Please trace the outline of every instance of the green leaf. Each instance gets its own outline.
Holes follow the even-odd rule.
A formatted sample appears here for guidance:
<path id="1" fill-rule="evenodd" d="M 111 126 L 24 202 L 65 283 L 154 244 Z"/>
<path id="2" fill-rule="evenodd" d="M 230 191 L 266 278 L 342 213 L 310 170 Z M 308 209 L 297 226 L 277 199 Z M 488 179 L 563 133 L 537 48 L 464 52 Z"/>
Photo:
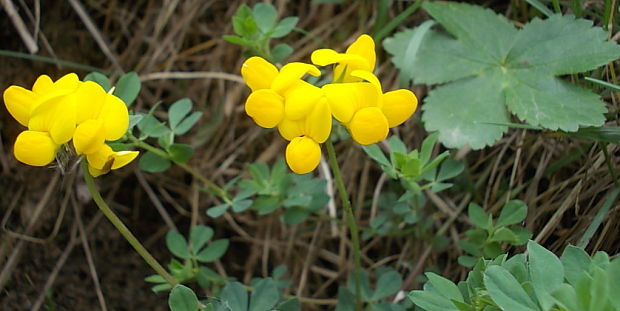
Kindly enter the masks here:
<path id="1" fill-rule="evenodd" d="M 609 282 L 609 292 L 614 294 L 609 295 L 612 304 L 616 310 L 620 310 L 620 295 L 617 294 L 620 293 L 620 282 L 617 280 L 620 280 L 620 259 L 616 258 L 608 267 L 607 271 L 609 276 L 608 278 Z"/>
<path id="2" fill-rule="evenodd" d="M 371 300 L 379 300 L 387 297 L 397 292 L 400 288 L 402 284 L 402 277 L 396 270 L 390 270 L 380 275 L 377 281 L 376 288 L 371 296 Z"/>
<path id="3" fill-rule="evenodd" d="M 529 261 L 529 269 L 530 277 L 534 291 L 543 310 L 549 310 L 553 305 L 554 301 L 550 294 L 564 281 L 564 271 L 562 263 L 554 254 L 533 241 L 529 241 L 527 246 Z"/>
<path id="4" fill-rule="evenodd" d="M 285 36 L 291 32 L 293 30 L 297 23 L 299 19 L 298 17 L 293 16 L 291 17 L 287 17 L 283 19 L 278 23 L 273 31 L 270 36 L 272 38 L 280 38 Z"/>
<path id="5" fill-rule="evenodd" d="M 188 116 L 179 123 L 173 130 L 173 132 L 177 135 L 182 135 L 186 133 L 198 122 L 202 115 L 202 112 L 198 111 L 195 111 Z"/>
<path id="6" fill-rule="evenodd" d="M 422 118 L 428 131 L 439 131 L 439 140 L 448 148 L 457 148 L 467 144 L 476 149 L 480 149 L 487 145 L 490 145 L 500 138 L 507 130 L 507 126 L 493 125 L 488 123 L 509 122 L 506 106 L 498 104 L 503 102 L 502 87 L 503 74 L 497 70 L 492 70 L 484 75 L 460 80 L 437 88 L 429 93 L 422 108 L 424 112 Z"/>
<path id="7" fill-rule="evenodd" d="M 420 158 L 421 162 L 425 165 L 430 161 L 433 151 L 438 139 L 438 135 L 437 133 L 433 133 L 424 139 L 420 150 Z"/>
<path id="8" fill-rule="evenodd" d="M 231 311 L 247 311 L 248 307 L 248 296 L 246 291 L 244 287 L 241 283 L 237 282 L 231 282 L 226 285 L 222 290 L 220 294 L 220 299 L 228 305 Z"/>
<path id="9" fill-rule="evenodd" d="M 504 83 L 508 86 L 504 89 L 507 107 L 521 119 L 532 125 L 539 126 L 552 130 L 575 131 L 581 126 L 601 126 L 605 120 L 604 114 L 607 110 L 603 102 L 599 100 L 599 96 L 587 90 L 545 74 L 529 69 L 514 69 L 507 75 Z"/>
<path id="10" fill-rule="evenodd" d="M 267 33 L 274 27 L 276 20 L 277 16 L 277 12 L 274 6 L 270 4 L 266 3 L 257 3 L 253 8 L 253 14 L 255 22 L 258 27 L 263 33 Z"/>
<path id="11" fill-rule="evenodd" d="M 244 200 L 239 200 L 233 201 L 232 206 L 233 211 L 237 213 L 239 213 L 246 210 L 247 209 L 252 205 L 253 201 L 248 199 L 242 199 Z"/>
<path id="12" fill-rule="evenodd" d="M 578 304 L 575 289 L 568 284 L 564 283 L 559 285 L 559 287 L 551 293 L 552 296 L 555 302 L 556 303 L 568 310 L 580 310 Z"/>
<path id="13" fill-rule="evenodd" d="M 168 147 L 168 154 L 169 152 L 171 158 L 174 162 L 181 163 L 187 163 L 191 158 L 193 154 L 193 149 L 190 145 L 184 144 L 173 144 Z"/>
<path id="14" fill-rule="evenodd" d="M 199 302 L 197 297 L 195 293 L 189 288 L 183 285 L 178 284 L 171 291 L 169 296 L 168 303 L 171 311 L 195 311 L 199 310 Z"/>
<path id="15" fill-rule="evenodd" d="M 439 174 L 437 176 L 436 180 L 438 181 L 442 181 L 458 176 L 464 169 L 464 164 L 461 162 L 455 160 L 449 159 L 445 161 L 444 161 L 441 166 L 439 170 Z"/>
<path id="16" fill-rule="evenodd" d="M 287 57 L 294 51 L 292 47 L 289 45 L 285 43 L 280 43 L 272 48 L 271 52 L 273 61 L 274 63 L 278 63 L 281 62 Z"/>
<path id="17" fill-rule="evenodd" d="M 249 37 L 255 34 L 258 29 L 254 19 L 252 11 L 246 4 L 240 5 L 232 19 L 233 29 L 239 36 L 245 37 Z"/>
<path id="18" fill-rule="evenodd" d="M 414 290 L 409 293 L 408 297 L 418 306 L 422 308 L 427 311 L 460 311 L 453 303 L 437 293 L 428 291 Z"/>
<path id="19" fill-rule="evenodd" d="M 527 311 L 535 311 L 539 309 L 512 275 L 505 269 L 499 266 L 489 266 L 484 274 L 484 283 L 492 299 L 498 306 L 504 310 Z"/>
<path id="20" fill-rule="evenodd" d="M 524 220 L 527 214 L 527 205 L 523 202 L 519 200 L 511 200 L 505 204 L 503 208 L 497 221 L 496 226 L 499 227 L 515 224 L 520 222 Z"/>
<path id="21" fill-rule="evenodd" d="M 171 163 L 168 159 L 164 158 L 157 154 L 151 151 L 148 151 L 140 157 L 139 164 L 140 169 L 146 172 L 155 173 L 166 171 L 171 165 Z"/>
<path id="22" fill-rule="evenodd" d="M 355 309 L 355 297 L 346 287 L 340 286 L 338 289 L 338 302 L 336 306 L 335 311 L 354 311 Z"/>
<path id="23" fill-rule="evenodd" d="M 271 279 L 263 279 L 256 283 L 252 292 L 250 302 L 249 311 L 269 311 L 276 305 L 280 298 L 279 292 L 275 282 Z"/>
<path id="24" fill-rule="evenodd" d="M 213 229 L 207 226 L 199 225 L 195 227 L 190 231 L 190 237 L 191 247 L 194 253 L 198 252 L 205 244 L 208 241 L 212 238 L 214 233 Z"/>
<path id="25" fill-rule="evenodd" d="M 489 9 L 483 9 L 482 7 L 458 3 L 434 2 L 427 2 L 423 4 L 423 8 L 451 34 L 467 45 L 470 49 L 478 51 L 489 63 L 491 60 L 500 61 L 504 59 L 510 50 L 513 39 L 517 32 L 512 23 L 503 16 L 496 13 Z"/>
<path id="26" fill-rule="evenodd" d="M 222 204 L 220 205 L 219 205 L 209 208 L 206 213 L 209 216 L 213 218 L 217 218 L 224 214 L 228 208 L 230 206 L 227 204 Z"/>
<path id="27" fill-rule="evenodd" d="M 160 137 L 170 133 L 170 131 L 163 123 L 158 120 L 151 114 L 146 114 L 137 124 L 138 129 L 140 130 L 142 134 L 148 137 Z"/>
<path id="28" fill-rule="evenodd" d="M 514 39 L 514 45 L 508 56 L 510 63 L 522 66 L 526 69 L 533 69 L 553 75 L 562 75 L 581 72 L 594 69 L 616 59 L 620 54 L 620 47 L 613 42 L 607 40 L 607 32 L 599 27 L 592 27 L 592 21 L 584 19 L 578 19 L 570 15 L 554 15 L 544 21 L 536 18 L 522 28 Z"/>
<path id="29" fill-rule="evenodd" d="M 248 47 L 253 45 L 254 43 L 251 41 L 241 37 L 234 35 L 224 35 L 223 38 L 225 41 L 242 46 Z"/>
<path id="30" fill-rule="evenodd" d="M 397 68 L 401 69 L 401 81 L 409 82 L 413 77 L 413 73 L 416 69 L 413 64 L 423 39 L 435 22 L 429 19 L 414 29 L 407 30 L 400 32 L 389 38 L 385 39 L 383 43 L 386 51 L 393 55 L 392 61 Z"/>
<path id="31" fill-rule="evenodd" d="M 482 208 L 478 205 L 474 203 L 470 203 L 468 207 L 468 215 L 473 224 L 479 228 L 488 229 L 490 228 L 490 220 L 489 220 L 491 216 L 486 214 Z"/>
<path id="32" fill-rule="evenodd" d="M 223 256 L 227 249 L 229 245 L 229 239 L 220 239 L 214 241 L 206 248 L 199 252 L 196 258 L 198 261 L 206 263 L 215 261 L 216 260 Z"/>
<path id="33" fill-rule="evenodd" d="M 509 229 L 517 236 L 517 240 L 511 243 L 511 244 L 516 245 L 522 245 L 526 243 L 532 236 L 532 233 L 527 230 L 527 229 L 520 227 L 516 226 L 513 226 Z"/>
<path id="34" fill-rule="evenodd" d="M 129 72 L 129 73 L 122 75 L 117 82 L 113 94 L 120 98 L 128 107 L 131 106 L 138 95 L 141 87 L 141 82 L 137 73 L 133 72 Z"/>
<path id="35" fill-rule="evenodd" d="M 192 107 L 192 101 L 188 98 L 183 98 L 173 103 L 168 110 L 168 117 L 170 128 L 174 130 L 185 117 L 191 111 Z"/>
<path id="36" fill-rule="evenodd" d="M 166 236 L 166 243 L 168 248 L 172 254 L 183 259 L 187 259 L 191 257 L 191 254 L 189 250 L 187 241 L 184 236 L 179 233 L 175 231 L 169 231 Z"/>
<path id="37" fill-rule="evenodd" d="M 378 163 L 383 166 L 389 167 L 391 164 L 381 149 L 377 144 L 371 144 L 373 145 L 362 146 L 362 148 L 369 157 L 370 157 Z"/>
<path id="38" fill-rule="evenodd" d="M 423 109 L 423 120 L 428 131 L 439 131 L 441 142 L 448 147 L 453 148 L 469 145 L 476 150 L 492 144 L 506 132 L 506 124 L 509 119 L 509 111 L 523 121 L 535 126 L 553 130 L 575 131 L 581 126 L 600 126 L 604 121 L 605 106 L 598 96 L 590 91 L 558 79 L 553 76 L 590 70 L 614 60 L 620 56 L 620 46 L 607 40 L 606 32 L 598 27 L 592 27 L 592 22 L 570 16 L 554 15 L 545 20 L 535 19 L 518 31 L 507 19 L 487 9 L 463 3 L 447 2 L 425 2 L 422 7 L 454 37 L 431 30 L 425 36 L 412 66 L 417 69 L 412 72 L 415 82 L 430 84 L 447 83 L 430 92 Z"/>
<path id="39" fill-rule="evenodd" d="M 107 92 L 108 92 L 111 87 L 111 83 L 107 76 L 101 73 L 97 72 L 91 72 L 84 77 L 83 81 L 92 81 L 98 84 Z"/>
<path id="40" fill-rule="evenodd" d="M 451 281 L 436 274 L 430 272 L 425 274 L 428 278 L 429 282 L 432 286 L 434 290 L 449 301 L 452 300 L 463 302 L 463 297 L 460 291 L 456 285 Z"/>
<path id="41" fill-rule="evenodd" d="M 300 311 L 301 309 L 301 305 L 298 299 L 296 298 L 292 298 L 285 301 L 278 305 L 276 309 L 279 311 Z"/>
<path id="42" fill-rule="evenodd" d="M 590 257 L 583 249 L 570 245 L 565 248 L 561 258 L 565 273 L 565 278 L 570 284 L 575 285 L 589 269 L 591 262 Z"/>
<path id="43" fill-rule="evenodd" d="M 494 232 L 492 236 L 489 240 L 490 241 L 504 242 L 508 242 L 512 244 L 514 242 L 518 242 L 519 240 L 518 236 L 511 230 L 505 227 L 501 227 L 495 231 Z"/>
<path id="44" fill-rule="evenodd" d="M 153 283 L 167 283 L 167 280 L 162 276 L 158 274 L 154 274 L 149 276 L 144 279 L 146 282 Z"/>

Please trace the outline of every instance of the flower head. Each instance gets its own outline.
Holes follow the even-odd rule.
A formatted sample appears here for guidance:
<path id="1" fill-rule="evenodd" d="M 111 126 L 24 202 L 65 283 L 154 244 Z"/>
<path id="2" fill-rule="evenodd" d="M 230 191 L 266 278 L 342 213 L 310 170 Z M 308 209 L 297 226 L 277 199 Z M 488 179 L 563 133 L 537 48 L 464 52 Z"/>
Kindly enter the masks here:
<path id="1" fill-rule="evenodd" d="M 129 122 L 128 111 L 122 100 L 111 94 L 106 93 L 102 87 L 91 81 L 81 82 L 75 73 L 66 75 L 54 82 L 48 75 L 41 75 L 30 90 L 14 85 L 6 89 L 3 95 L 7 110 L 18 122 L 29 129 L 18 135 L 14 148 L 15 159 L 23 163 L 35 166 L 45 166 L 52 162 L 61 145 L 73 140 L 73 145 L 78 155 L 87 155 L 86 159 L 92 167 L 91 159 L 99 164 L 104 157 L 106 163 L 119 157 L 125 160 L 118 160 L 106 170 L 106 165 L 93 165 L 99 172 L 97 175 L 127 164 L 137 156 L 137 152 L 128 152 L 114 153 L 105 142 L 120 139 L 127 130 Z"/>
<path id="2" fill-rule="evenodd" d="M 347 49 L 345 53 L 340 53 L 330 49 L 321 49 L 313 52 L 311 58 L 315 65 L 323 66 L 335 64 L 333 78 L 334 82 L 319 88 L 303 80 L 303 76 L 307 74 L 318 76 L 321 72 L 313 65 L 301 63 L 289 63 L 279 69 L 260 57 L 252 57 L 245 62 L 241 69 L 242 76 L 252 91 L 245 103 L 245 111 L 260 127 L 271 128 L 277 127 L 283 138 L 289 141 L 285 153 L 287 165 L 295 172 L 301 174 L 314 170 L 318 165 L 321 157 L 320 144 L 328 140 L 331 130 L 332 116 L 346 127 L 355 141 L 363 145 L 373 144 L 386 138 L 390 128 L 401 124 L 407 120 L 417 108 L 417 99 L 411 91 L 403 89 L 384 93 L 377 77 L 372 73 L 376 60 L 374 39 L 367 35 L 361 35 Z"/>
<path id="3" fill-rule="evenodd" d="M 287 163 L 294 172 L 301 174 L 307 173 L 315 169 L 319 164 L 321 152 L 319 144 L 324 142 L 328 137 L 331 130 L 331 113 L 327 102 L 321 89 L 301 79 L 307 74 L 318 76 L 320 72 L 315 66 L 303 63 L 288 63 L 279 70 L 261 57 L 252 57 L 245 62 L 241 70 L 242 75 L 252 92 L 248 97 L 245 104 L 246 113 L 260 126 L 266 128 L 277 127 L 281 135 L 290 142 L 285 153 Z"/>

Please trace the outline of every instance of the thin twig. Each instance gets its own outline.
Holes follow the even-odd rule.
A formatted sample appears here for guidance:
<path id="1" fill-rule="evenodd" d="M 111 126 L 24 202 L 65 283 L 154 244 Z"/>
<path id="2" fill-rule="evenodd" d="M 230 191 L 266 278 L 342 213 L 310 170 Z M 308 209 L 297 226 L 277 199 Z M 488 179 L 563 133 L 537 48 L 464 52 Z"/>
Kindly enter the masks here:
<path id="1" fill-rule="evenodd" d="M 86 11 L 84 9 L 78 0 L 68 0 L 70 4 L 73 8 L 82 21 L 97 43 L 101 50 L 111 62 L 113 66 L 118 72 L 122 73 L 124 72 L 119 62 L 118 61 L 118 57 L 110 50 L 109 46 L 101 33 Z"/>
<path id="2" fill-rule="evenodd" d="M 239 83 L 244 84 L 245 82 L 241 76 L 223 72 L 197 71 L 199 72 L 180 72 L 158 72 L 148 73 L 140 75 L 140 79 L 142 82 L 154 80 L 182 79 L 217 79 L 230 81 Z"/>
<path id="3" fill-rule="evenodd" d="M 38 47 L 32 35 L 28 32 L 24 23 L 11 0 L 0 0 L 8 16 L 11 20 L 18 33 L 22 39 L 28 50 L 32 54 L 38 53 Z"/>

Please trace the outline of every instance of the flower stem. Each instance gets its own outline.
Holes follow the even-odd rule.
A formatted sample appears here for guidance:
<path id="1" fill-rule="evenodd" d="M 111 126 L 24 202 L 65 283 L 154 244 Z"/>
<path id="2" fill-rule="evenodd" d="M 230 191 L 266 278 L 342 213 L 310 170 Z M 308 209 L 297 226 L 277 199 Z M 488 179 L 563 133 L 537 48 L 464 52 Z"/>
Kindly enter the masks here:
<path id="1" fill-rule="evenodd" d="M 325 144 L 327 149 L 330 165 L 332 169 L 336 184 L 338 188 L 339 195 L 346 214 L 348 227 L 350 232 L 353 249 L 354 265 L 354 272 L 353 274 L 355 286 L 356 310 L 362 310 L 361 289 L 361 252 L 359 236 L 359 231 L 352 209 L 350 201 L 344 183 L 337 160 L 332 142 L 329 138 Z"/>
<path id="2" fill-rule="evenodd" d="M 96 204 L 102 212 L 121 234 L 132 246 L 144 260 L 148 264 L 172 286 L 174 286 L 178 283 L 161 265 L 136 238 L 124 224 L 120 218 L 115 214 L 107 204 L 97 189 L 93 179 L 88 170 L 88 166 L 86 161 L 82 161 L 82 167 L 84 179 L 91 195 Z"/>
<path id="3" fill-rule="evenodd" d="M 163 158 L 167 159 L 171 161 L 183 169 L 190 174 L 195 178 L 201 181 L 206 187 L 211 189 L 214 193 L 227 203 L 231 203 L 230 197 L 226 191 L 205 177 L 195 169 L 184 163 L 177 162 L 172 159 L 168 153 L 163 150 L 153 146 L 139 139 L 132 135 L 129 135 L 129 138 L 135 146 L 137 146 L 153 153 Z"/>

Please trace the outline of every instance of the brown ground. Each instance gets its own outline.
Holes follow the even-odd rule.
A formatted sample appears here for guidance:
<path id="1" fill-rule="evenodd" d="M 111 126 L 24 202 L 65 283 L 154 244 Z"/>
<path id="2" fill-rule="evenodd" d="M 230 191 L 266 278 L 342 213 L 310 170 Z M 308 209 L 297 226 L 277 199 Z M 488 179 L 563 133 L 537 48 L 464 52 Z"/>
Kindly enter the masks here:
<path id="1" fill-rule="evenodd" d="M 166 294 L 153 294 L 143 279 L 152 272 L 92 204 L 84 185 L 72 167 L 31 168 L 16 162 L 11 155 L 12 144 L 21 127 L 0 107 L 0 212 L 2 219 L 0 254 L 0 310 L 88 310 L 101 308 L 78 228 L 79 219 L 83 223 L 102 294 L 109 310 L 167 310 Z M 81 1 L 99 34 L 89 32 L 69 1 L 14 1 L 26 23 L 29 34 L 38 25 L 38 54 L 110 70 L 115 79 L 121 71 L 135 71 L 142 75 L 170 71 L 205 71 L 237 74 L 243 59 L 240 48 L 221 40 L 222 35 L 232 33 L 230 18 L 242 1 L 202 0 L 170 1 Z M 224 259 L 212 268 L 246 282 L 253 276 L 266 276 L 277 264 L 287 264 L 293 285 L 290 292 L 332 303 L 338 283 L 343 284 L 347 272 L 344 240 L 331 237 L 328 222 L 308 222 L 295 226 L 281 225 L 276 214 L 264 218 L 248 212 L 214 220 L 205 215 L 206 209 L 217 203 L 214 197 L 197 191 L 198 182 L 176 167 L 163 174 L 138 173 L 135 165 L 98 179 L 103 194 L 139 239 L 163 262 L 170 260 L 163 237 L 169 229 L 153 205 L 161 203 L 180 231 L 185 233 L 193 221 L 215 227 L 217 238 L 228 237 L 232 243 Z M 565 245 L 577 242 L 613 188 L 613 182 L 600 146 L 587 141 L 514 129 L 493 147 L 480 151 L 459 150 L 456 156 L 465 160 L 468 167 L 464 180 L 471 186 L 468 194 L 445 191 L 426 204 L 437 228 L 462 207 L 473 201 L 496 213 L 505 199 L 506 190 L 527 186 L 517 197 L 527 203 L 530 208 L 526 226 L 542 244 L 559 254 Z M 242 111 L 246 86 L 221 79 L 165 79 L 145 82 L 135 109 L 145 111 L 160 100 L 167 104 L 187 95 L 205 115 L 197 128 L 182 139 L 197 149 L 191 165 L 220 185 L 246 171 L 246 164 L 257 160 L 271 163 L 283 153 L 283 142 L 274 132 L 260 131 Z M 351 1 L 347 6 L 313 5 L 308 1 L 273 1 L 281 16 L 299 15 L 300 27 L 311 32 L 307 37 L 295 32 L 284 39 L 297 51 L 288 60 L 308 61 L 310 51 L 322 46 L 343 47 L 356 36 L 373 28 L 375 1 Z M 423 255 L 427 241 L 403 237 L 366 241 L 364 265 L 389 264 L 411 280 L 422 272 L 420 267 L 437 269 L 456 281 L 466 271 L 455 262 L 459 252 L 452 246 Z M 336 145 L 345 160 L 343 167 L 360 223 L 368 224 L 368 206 L 380 171 L 358 148 L 348 142 Z M 30 86 L 38 75 L 46 73 L 56 78 L 70 71 L 84 76 L 87 71 L 15 57 L 0 56 L 0 90 L 12 84 Z M 613 255 L 620 251 L 620 210 L 616 201 L 586 250 L 604 250 Z M 3 10 L 0 14 L 0 49 L 28 52 Z M 419 125 L 419 114 L 397 131 L 409 147 L 417 147 L 426 134 Z M 379 73 L 386 89 L 398 87 L 398 74 L 383 51 L 379 51 Z M 527 20 L 518 1 L 485 1 L 497 10 L 521 21 Z M 470 223 L 461 215 L 450 229 L 448 237 L 454 246 Z M 618 97 L 605 97 L 612 112 L 610 126 L 617 126 Z M 569 154 L 580 151 L 584 154 L 549 173 L 543 173 Z M 403 26 L 414 26 L 427 17 L 420 11 L 407 19 Z M 614 171 L 618 164 L 617 145 L 608 145 Z M 408 2 L 395 1 L 390 12 L 393 16 L 403 11 Z M 100 34 L 111 54 L 106 55 L 94 39 Z M 426 88 L 415 86 L 414 90 L 422 99 Z M 311 272 L 303 279 L 305 263 Z M 143 174 L 147 183 L 140 183 L 138 174 Z M 33 16 L 34 24 L 25 11 L 26 6 Z M 414 281 L 406 289 L 420 287 Z M 35 4 L 40 4 L 40 15 L 36 13 Z"/>

